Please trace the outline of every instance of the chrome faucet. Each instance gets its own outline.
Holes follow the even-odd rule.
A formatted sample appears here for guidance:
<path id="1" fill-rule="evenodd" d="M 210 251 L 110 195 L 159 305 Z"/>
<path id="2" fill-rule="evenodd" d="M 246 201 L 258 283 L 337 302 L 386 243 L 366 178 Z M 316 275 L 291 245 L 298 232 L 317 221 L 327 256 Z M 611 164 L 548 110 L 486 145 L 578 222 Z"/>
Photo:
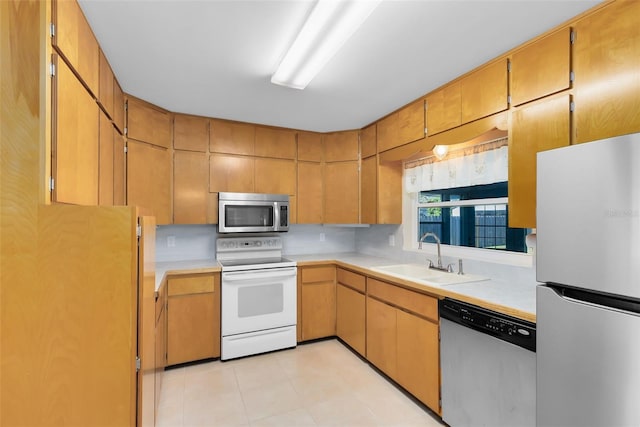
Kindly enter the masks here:
<path id="1" fill-rule="evenodd" d="M 419 242 L 419 249 L 422 249 L 422 243 L 426 238 L 431 236 L 435 239 L 437 246 L 437 265 L 435 268 L 432 264 L 431 260 L 429 260 L 429 267 L 444 271 L 447 271 L 447 269 L 443 267 L 442 263 L 441 252 L 441 242 L 439 238 L 435 233 L 431 232 L 426 232 L 420 237 Z"/>

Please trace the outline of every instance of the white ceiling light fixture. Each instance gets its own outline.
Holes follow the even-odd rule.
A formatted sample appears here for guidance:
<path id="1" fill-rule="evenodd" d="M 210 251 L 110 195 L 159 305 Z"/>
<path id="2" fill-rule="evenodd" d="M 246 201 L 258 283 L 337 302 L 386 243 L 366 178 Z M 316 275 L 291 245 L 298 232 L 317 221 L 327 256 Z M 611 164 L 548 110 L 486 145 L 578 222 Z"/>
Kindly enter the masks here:
<path id="1" fill-rule="evenodd" d="M 382 0 L 318 0 L 312 11 L 292 45 L 285 55 L 271 79 L 272 83 L 297 89 L 304 89 L 315 76 L 360 26 Z"/>
<path id="2" fill-rule="evenodd" d="M 435 145 L 433 148 L 433 153 L 438 160 L 442 160 L 443 159 L 447 156 L 449 149 L 449 147 L 445 145 Z"/>

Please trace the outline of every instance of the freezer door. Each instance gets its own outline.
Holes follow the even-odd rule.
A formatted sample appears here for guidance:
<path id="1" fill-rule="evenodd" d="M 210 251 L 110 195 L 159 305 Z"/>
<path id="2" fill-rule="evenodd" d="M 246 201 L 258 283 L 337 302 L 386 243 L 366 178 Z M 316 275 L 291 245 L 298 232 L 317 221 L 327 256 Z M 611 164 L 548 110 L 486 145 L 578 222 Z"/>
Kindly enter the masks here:
<path id="1" fill-rule="evenodd" d="M 586 143 L 539 153 L 537 159 L 537 278 L 538 282 L 550 282 L 594 290 L 617 295 L 625 295 L 640 299 L 640 165 L 640 134 L 631 134 L 606 140 Z"/>
<path id="2" fill-rule="evenodd" d="M 640 343 L 638 339 L 640 328 L 640 314 L 569 299 L 561 296 L 552 288 L 540 285 L 537 290 L 537 426 L 640 426 Z"/>

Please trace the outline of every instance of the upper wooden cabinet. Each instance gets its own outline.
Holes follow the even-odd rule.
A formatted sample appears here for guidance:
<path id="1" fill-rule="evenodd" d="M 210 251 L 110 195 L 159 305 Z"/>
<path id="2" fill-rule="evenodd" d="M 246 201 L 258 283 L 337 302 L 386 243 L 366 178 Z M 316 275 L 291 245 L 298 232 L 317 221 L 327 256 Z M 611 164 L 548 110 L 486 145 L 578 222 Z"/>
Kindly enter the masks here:
<path id="1" fill-rule="evenodd" d="M 110 121 L 103 111 L 100 111 L 99 116 L 99 186 L 98 190 L 99 200 L 99 205 L 106 206 L 112 206 L 114 203 L 114 156 L 115 152 L 114 145 L 115 137 L 114 133 L 116 133 Z"/>
<path id="2" fill-rule="evenodd" d="M 125 141 L 124 136 L 117 132 L 115 126 L 113 129 L 113 142 L 114 146 L 113 171 L 114 178 L 113 185 L 113 204 L 117 206 L 121 206 L 126 204 L 126 169 L 125 146 Z"/>
<path id="3" fill-rule="evenodd" d="M 377 170 L 378 177 L 377 198 L 378 205 L 377 224 L 402 224 L 402 163 L 397 162 L 395 163 L 379 163 Z"/>
<path id="4" fill-rule="evenodd" d="M 393 148 L 424 138 L 425 134 L 425 103 L 423 98 L 404 107 L 381 120 L 377 124 L 377 144 L 378 152 L 380 152 Z"/>
<path id="5" fill-rule="evenodd" d="M 173 145 L 174 149 L 202 152 L 207 152 L 209 145 L 209 124 L 210 120 L 206 118 L 181 114 L 176 114 L 174 118 L 174 126 Z"/>
<path id="6" fill-rule="evenodd" d="M 254 155 L 255 151 L 255 126 L 250 124 L 232 122 L 215 119 L 211 119 L 210 124 L 210 152 L 247 155 Z"/>
<path id="7" fill-rule="evenodd" d="M 100 55 L 98 43 L 77 1 L 73 0 L 57 0 L 53 2 L 52 16 L 55 27 L 53 39 L 53 44 L 59 52 L 79 75 L 92 94 L 97 97 L 99 93 L 99 71 Z"/>
<path id="8" fill-rule="evenodd" d="M 55 54 L 53 60 L 56 65 L 57 71 L 54 81 L 54 94 L 53 98 L 54 110 L 52 127 L 53 131 L 52 170 L 54 181 L 53 201 L 73 204 L 88 205 L 98 205 L 99 141 L 99 108 L 94 100 L 64 61 L 58 60 Z"/>
<path id="9" fill-rule="evenodd" d="M 640 131 L 640 51 L 640 26 L 637 21 L 640 14 L 640 1 L 616 1 L 577 22 L 574 27 L 576 34 L 574 49 L 575 95 L 575 142 L 585 142 Z"/>
<path id="10" fill-rule="evenodd" d="M 251 157 L 220 154 L 215 153 L 210 155 L 209 164 L 209 191 L 214 193 L 223 192 L 254 192 L 255 188 L 254 181 L 255 159 Z"/>
<path id="11" fill-rule="evenodd" d="M 305 132 L 299 132 L 297 136 L 297 156 L 298 160 L 320 162 L 323 160 L 323 135 L 319 133 Z"/>
<path id="12" fill-rule="evenodd" d="M 102 50 L 98 50 L 100 54 L 99 59 L 99 88 L 98 101 L 109 118 L 113 119 L 114 115 L 114 75 L 110 65 L 107 60 Z"/>
<path id="13" fill-rule="evenodd" d="M 172 134 L 172 118 L 170 113 L 146 102 L 130 97 L 127 103 L 127 136 L 131 139 L 145 142 L 154 145 L 167 148 L 171 148 Z"/>
<path id="14" fill-rule="evenodd" d="M 347 224 L 357 224 L 359 221 L 359 166 L 357 161 L 350 161 L 346 162 L 337 162 L 325 164 L 324 186 L 324 223 Z"/>
<path id="15" fill-rule="evenodd" d="M 364 158 L 372 156 L 377 153 L 377 127 L 375 123 L 361 130 L 360 135 L 361 153 L 361 157 Z"/>
<path id="16" fill-rule="evenodd" d="M 426 112 L 427 134 L 431 136 L 440 132 L 448 130 L 461 125 L 461 86 L 458 80 L 428 95 L 426 99 Z"/>
<path id="17" fill-rule="evenodd" d="M 325 161 L 330 162 L 358 160 L 359 156 L 359 144 L 358 131 L 342 131 L 325 134 L 324 139 Z"/>
<path id="18" fill-rule="evenodd" d="M 175 150 L 174 154 L 173 187 L 173 224 L 206 224 L 208 221 L 209 181 L 209 172 L 208 155 L 204 153 L 188 151 Z"/>
<path id="19" fill-rule="evenodd" d="M 125 101 L 124 94 L 122 89 L 117 81 L 114 75 L 114 80 L 113 87 L 114 91 L 113 100 L 114 105 L 113 110 L 114 115 L 112 119 L 115 126 L 121 134 L 124 134 L 125 122 Z"/>
<path id="20" fill-rule="evenodd" d="M 462 124 L 470 122 L 493 114 L 508 109 L 508 70 L 507 59 L 505 58 L 491 63 L 471 73 L 460 80 L 461 104 L 461 120 Z"/>
<path id="21" fill-rule="evenodd" d="M 293 160 L 254 158 L 255 176 L 255 190 L 258 193 L 275 194 L 283 194 L 296 195 L 296 164 Z"/>
<path id="22" fill-rule="evenodd" d="M 541 151 L 569 145 L 570 141 L 570 95 L 560 95 L 550 99 L 546 98 L 517 108 L 512 113 L 509 143 L 509 170 L 508 174 L 509 220 L 509 227 L 535 228 L 536 224 L 536 154 Z"/>
<path id="23" fill-rule="evenodd" d="M 512 104 L 516 106 L 566 89 L 570 88 L 571 28 L 567 27 L 538 40 L 515 52 L 511 59 L 511 88 Z"/>
<path id="24" fill-rule="evenodd" d="M 293 130 L 271 128 L 258 126 L 255 131 L 255 156 L 262 157 L 267 157 L 283 159 L 296 159 L 296 134 Z"/>
<path id="25" fill-rule="evenodd" d="M 129 139 L 127 143 L 127 204 L 133 206 L 139 206 L 151 212 L 156 218 L 158 225 L 170 224 L 172 219 L 171 210 L 171 157 L 168 149 Z"/>
<path id="26" fill-rule="evenodd" d="M 297 168 L 297 202 L 298 206 L 297 213 L 297 222 L 301 224 L 319 224 L 323 223 L 324 214 L 323 209 L 324 196 L 323 181 L 323 164 L 316 162 L 305 162 L 299 161 Z"/>
<path id="27" fill-rule="evenodd" d="M 362 159 L 361 165 L 360 178 L 361 184 L 360 199 L 361 203 L 360 208 L 361 216 L 360 221 L 364 224 L 377 224 L 377 218 L 378 205 L 377 190 L 378 186 L 377 181 L 377 170 L 378 162 L 376 155 Z"/>

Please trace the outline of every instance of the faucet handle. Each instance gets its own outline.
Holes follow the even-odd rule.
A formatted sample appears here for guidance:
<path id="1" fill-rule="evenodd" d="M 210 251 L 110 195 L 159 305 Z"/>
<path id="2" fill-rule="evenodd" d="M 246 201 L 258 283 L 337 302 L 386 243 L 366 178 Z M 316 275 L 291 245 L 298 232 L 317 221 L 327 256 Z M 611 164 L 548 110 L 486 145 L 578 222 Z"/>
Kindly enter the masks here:
<path id="1" fill-rule="evenodd" d="M 447 269 L 446 269 L 448 273 L 452 273 L 454 272 L 453 267 L 453 265 L 455 264 L 451 263 L 447 265 Z"/>
<path id="2" fill-rule="evenodd" d="M 458 262 L 458 273 L 456 274 L 462 275 L 464 274 L 463 267 L 463 260 L 460 258 Z"/>
<path id="3" fill-rule="evenodd" d="M 434 267 L 434 265 L 431 259 L 427 258 L 426 260 L 428 263 L 428 267 L 430 268 Z"/>

